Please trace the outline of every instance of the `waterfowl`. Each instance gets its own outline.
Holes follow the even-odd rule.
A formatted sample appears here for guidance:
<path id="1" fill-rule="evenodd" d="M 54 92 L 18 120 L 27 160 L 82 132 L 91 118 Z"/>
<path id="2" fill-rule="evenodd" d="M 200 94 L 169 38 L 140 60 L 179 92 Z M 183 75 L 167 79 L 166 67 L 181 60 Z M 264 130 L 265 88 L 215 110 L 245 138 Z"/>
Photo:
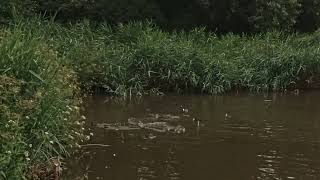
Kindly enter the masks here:
<path id="1" fill-rule="evenodd" d="M 233 118 L 232 117 L 232 115 L 227 113 L 225 115 L 226 120 L 227 119 Z"/>
<path id="2" fill-rule="evenodd" d="M 186 108 L 183 108 L 183 106 L 180 106 L 182 110 L 184 113 L 188 113 L 190 111 Z"/>
<path id="3" fill-rule="evenodd" d="M 196 124 L 197 122 L 197 127 L 200 127 L 200 123 L 202 120 L 194 118 L 193 119 L 193 120 Z"/>

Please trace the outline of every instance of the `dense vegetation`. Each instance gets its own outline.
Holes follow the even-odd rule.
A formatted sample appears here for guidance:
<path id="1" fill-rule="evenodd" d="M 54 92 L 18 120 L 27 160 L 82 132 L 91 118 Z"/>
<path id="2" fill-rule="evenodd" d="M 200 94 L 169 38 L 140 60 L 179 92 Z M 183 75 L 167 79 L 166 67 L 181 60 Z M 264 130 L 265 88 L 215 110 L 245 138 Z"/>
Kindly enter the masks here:
<path id="1" fill-rule="evenodd" d="M 58 51 L 66 56 L 68 66 L 73 67 L 78 74 L 81 82 L 90 87 L 103 87 L 107 92 L 121 95 L 138 94 L 158 90 L 165 92 L 171 91 L 178 92 L 199 92 L 212 94 L 225 92 L 234 89 L 249 89 L 255 91 L 282 90 L 312 86 L 311 82 L 315 82 L 319 75 L 320 50 L 319 45 L 320 31 L 309 35 L 286 35 L 282 33 L 273 32 L 247 37 L 229 34 L 221 37 L 211 33 L 207 33 L 202 29 L 196 29 L 190 32 L 182 32 L 168 33 L 161 30 L 152 24 L 134 23 L 113 27 L 103 24 L 92 29 L 89 23 L 85 22 L 66 28 L 53 24 L 48 24 L 54 35 L 52 39 Z"/>
<path id="2" fill-rule="evenodd" d="M 28 26 L 16 24 L 14 27 L 1 29 L 0 36 L 0 179 L 22 179 L 26 177 L 33 179 L 41 178 L 46 169 L 41 164 L 54 157 L 65 157 L 68 153 L 68 149 L 75 146 L 78 141 L 83 138 L 81 127 L 79 107 L 81 102 L 79 98 L 79 91 L 76 74 L 71 69 L 64 67 L 59 61 L 61 58 L 46 42 L 43 35 L 37 34 L 32 30 L 28 30 Z"/>
<path id="3" fill-rule="evenodd" d="M 247 89 L 255 92 L 264 91 L 284 91 L 299 88 L 308 88 L 317 87 L 320 77 L 320 31 L 304 34 L 287 32 L 297 30 L 306 31 L 315 30 L 318 26 L 319 17 L 318 0 L 285 1 L 249 1 L 241 2 L 233 0 L 225 1 L 186 1 L 182 7 L 183 2 L 134 0 L 130 1 L 106 1 L 98 0 L 94 2 L 83 0 L 71 1 L 11 0 L 0 2 L 0 21 L 2 25 L 0 32 L 0 179 L 40 178 L 41 164 L 55 157 L 67 157 L 70 148 L 77 146 L 80 141 L 84 139 L 80 111 L 81 100 L 80 89 L 98 88 L 109 94 L 125 96 L 148 94 L 163 92 L 200 93 L 214 94 L 235 90 Z M 198 27 L 191 30 L 182 29 L 166 31 L 159 27 L 190 27 L 197 25 L 206 25 L 207 29 Z M 256 32 L 253 34 L 230 33 L 218 34 L 208 30 L 244 32 Z M 140 20 L 152 18 L 154 23 L 146 22 L 128 22 L 132 20 Z M 60 10 L 55 20 L 44 20 L 48 16 L 55 15 L 56 10 Z M 46 13 L 42 18 L 35 17 L 38 12 Z M 90 20 L 79 20 L 84 17 Z M 258 32 L 266 29 L 269 32 Z M 306 23 L 305 19 L 313 19 Z"/>
<path id="4" fill-rule="evenodd" d="M 58 11 L 57 18 L 60 21 L 76 21 L 83 18 L 87 18 L 96 21 L 106 21 L 109 23 L 115 23 L 149 19 L 153 19 L 154 22 L 162 27 L 179 29 L 183 28 L 188 29 L 199 26 L 205 26 L 209 29 L 219 33 L 231 32 L 259 32 L 268 30 L 297 31 L 313 31 L 320 27 L 320 0 L 219 0 L 118 0 L 22 0 L 10 0 L 0 2 L 0 22 L 18 14 L 23 15 L 31 16 L 35 13 L 40 13 L 48 15 L 53 15 Z M 13 12 L 10 7 L 15 7 Z"/>
<path id="5" fill-rule="evenodd" d="M 30 38 L 39 39 L 49 48 L 56 53 L 60 63 L 76 72 L 80 82 L 85 87 L 96 87 L 103 88 L 105 92 L 119 95 L 140 94 L 159 91 L 164 92 L 190 92 L 216 94 L 232 90 L 247 89 L 254 91 L 280 91 L 314 86 L 319 76 L 319 59 L 320 51 L 319 47 L 320 31 L 310 34 L 295 34 L 289 35 L 277 32 L 258 34 L 250 37 L 231 34 L 220 36 L 207 32 L 203 29 L 195 29 L 189 32 L 174 32 L 168 33 L 149 23 L 138 23 L 120 24 L 116 26 L 110 26 L 106 24 L 91 26 L 89 20 L 69 26 L 58 24 L 51 21 L 45 21 L 34 19 L 19 25 L 25 29 L 23 33 L 29 33 Z"/>

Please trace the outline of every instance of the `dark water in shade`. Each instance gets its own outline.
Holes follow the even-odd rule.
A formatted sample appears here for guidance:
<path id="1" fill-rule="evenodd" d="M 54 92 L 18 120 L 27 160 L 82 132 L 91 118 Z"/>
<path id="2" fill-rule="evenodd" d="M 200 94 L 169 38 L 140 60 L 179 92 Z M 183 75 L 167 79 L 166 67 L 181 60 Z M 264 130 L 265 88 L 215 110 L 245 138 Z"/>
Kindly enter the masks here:
<path id="1" fill-rule="evenodd" d="M 212 96 L 175 96 L 169 95 L 161 97 L 146 97 L 130 101 L 118 101 L 105 96 L 95 96 L 87 99 L 87 111 L 88 125 L 95 134 L 90 143 L 107 144 L 111 147 L 84 147 L 82 153 L 75 159 L 70 161 L 71 171 L 67 174 L 67 179 L 75 179 L 79 177 L 86 177 L 91 180 L 99 179 L 112 180 L 261 180 L 284 180 L 288 179 L 307 180 L 320 180 L 320 92 L 309 92 L 298 95 L 288 95 L 274 94 L 265 96 L 244 94 L 238 95 Z M 186 134 L 169 134 L 153 133 L 157 138 L 153 139 L 143 138 L 151 132 L 144 131 L 124 132 L 113 132 L 94 127 L 98 123 L 126 122 L 129 117 L 143 117 L 150 113 L 169 114 L 181 117 L 178 123 L 186 127 Z M 200 126 L 193 122 L 193 118 L 202 120 Z M 188 112 L 183 112 L 181 107 L 188 109 Z"/>

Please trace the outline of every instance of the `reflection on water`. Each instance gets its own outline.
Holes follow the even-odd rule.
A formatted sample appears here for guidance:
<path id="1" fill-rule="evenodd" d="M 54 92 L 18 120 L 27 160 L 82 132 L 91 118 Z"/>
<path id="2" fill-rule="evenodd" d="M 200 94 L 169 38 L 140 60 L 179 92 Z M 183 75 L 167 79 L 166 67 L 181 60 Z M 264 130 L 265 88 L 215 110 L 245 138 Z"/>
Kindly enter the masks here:
<path id="1" fill-rule="evenodd" d="M 119 180 L 193 180 L 197 179 L 206 180 L 280 180 L 285 179 L 308 180 L 320 180 L 320 113 L 319 108 L 320 92 L 309 92 L 298 96 L 274 94 L 269 96 L 249 95 L 201 96 L 178 96 L 146 97 L 130 101 L 117 101 L 104 96 L 95 96 L 87 99 L 87 108 L 88 126 L 95 134 L 90 143 L 95 144 L 106 144 L 110 147 L 89 146 L 84 148 L 77 157 L 69 161 L 70 170 L 66 172 L 65 179 L 78 179 L 76 178 Z M 121 123 L 125 124 L 130 117 L 147 117 L 149 113 L 158 114 L 170 114 L 174 117 L 180 116 L 179 121 L 186 129 L 186 134 L 159 133 L 141 130 L 135 131 L 109 131 L 95 126 L 99 123 Z"/>

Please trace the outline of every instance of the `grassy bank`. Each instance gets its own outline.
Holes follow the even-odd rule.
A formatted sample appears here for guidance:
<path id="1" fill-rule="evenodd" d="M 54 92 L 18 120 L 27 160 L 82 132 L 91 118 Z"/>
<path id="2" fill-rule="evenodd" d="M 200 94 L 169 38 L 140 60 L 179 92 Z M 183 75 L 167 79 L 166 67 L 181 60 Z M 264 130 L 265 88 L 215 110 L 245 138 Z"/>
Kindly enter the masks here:
<path id="1" fill-rule="evenodd" d="M 0 179 L 46 179 L 46 176 L 55 171 L 55 169 L 47 169 L 53 164 L 48 161 L 54 161 L 58 157 L 66 157 L 70 148 L 75 147 L 82 136 L 79 108 L 81 101 L 79 97 L 79 90 L 75 73 L 70 69 L 61 65 L 59 59 L 61 59 L 56 52 L 52 50 L 45 40 L 43 36 L 34 34 L 23 26 L 18 25 L 11 28 L 5 28 L 1 29 L 0 38 Z"/>
<path id="2" fill-rule="evenodd" d="M 83 22 L 69 27 L 62 27 L 55 24 L 47 24 L 47 29 L 53 30 L 50 44 L 57 48 L 58 52 L 66 56 L 66 63 L 78 73 L 80 80 L 87 87 L 103 87 L 106 92 L 127 96 L 131 94 L 140 94 L 160 91 L 165 92 L 186 92 L 216 94 L 234 90 L 244 89 L 256 92 L 265 91 L 281 91 L 299 88 L 307 88 L 316 86 L 320 74 L 320 51 L 319 47 L 320 31 L 310 34 L 285 34 L 278 32 L 273 32 L 251 36 L 227 35 L 219 37 L 214 34 L 205 32 L 202 28 L 187 32 L 166 33 L 150 24 L 135 23 L 113 27 L 106 25 L 100 25 L 94 28 L 90 27 L 89 22 Z"/>
<path id="3" fill-rule="evenodd" d="M 23 176 L 39 174 L 39 165 L 51 158 L 68 155 L 68 149 L 76 146 L 82 136 L 79 108 L 81 101 L 78 87 L 103 89 L 107 93 L 123 96 L 138 95 L 147 93 L 170 92 L 215 94 L 234 90 L 267 91 L 283 91 L 289 89 L 316 87 L 320 76 L 320 31 L 310 34 L 297 34 L 289 35 L 277 32 L 272 32 L 248 37 L 230 34 L 220 37 L 201 29 L 197 29 L 190 32 L 164 32 L 151 24 L 145 23 L 134 23 L 113 27 L 103 24 L 94 27 L 86 21 L 68 26 L 37 19 L 31 19 L 17 22 L 11 26 L 1 28 L 0 35 L 0 179 L 19 179 Z"/>

